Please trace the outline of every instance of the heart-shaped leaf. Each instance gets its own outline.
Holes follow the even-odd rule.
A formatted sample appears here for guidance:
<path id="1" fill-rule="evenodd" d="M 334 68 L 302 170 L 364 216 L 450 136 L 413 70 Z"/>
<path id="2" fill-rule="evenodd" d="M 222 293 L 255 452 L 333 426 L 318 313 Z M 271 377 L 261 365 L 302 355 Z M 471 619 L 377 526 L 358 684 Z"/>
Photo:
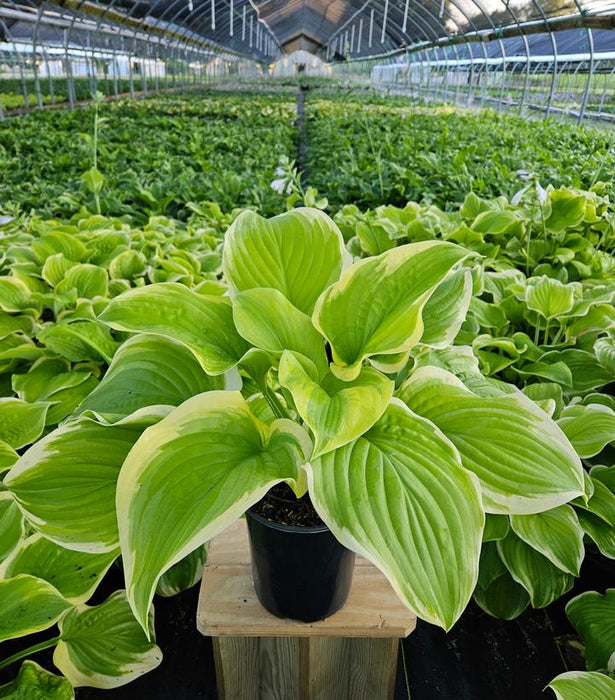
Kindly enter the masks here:
<path id="1" fill-rule="evenodd" d="M 615 589 L 608 589 L 604 595 L 591 591 L 583 593 L 569 601 L 566 607 L 566 614 L 584 642 L 586 666 L 591 671 L 605 670 L 609 672 L 615 671 Z"/>
<path id="2" fill-rule="evenodd" d="M 0 698 L 9 698 L 13 700 L 31 700 L 35 699 L 56 700 L 74 700 L 74 689 L 66 678 L 60 677 L 47 671 L 33 661 L 24 661 L 16 678 L 6 685 L 0 686 Z"/>
<path id="3" fill-rule="evenodd" d="M 557 700 L 612 700 L 615 695 L 615 680 L 603 674 L 597 672 L 579 671 L 569 671 L 559 675 L 547 686 L 554 691 Z"/>

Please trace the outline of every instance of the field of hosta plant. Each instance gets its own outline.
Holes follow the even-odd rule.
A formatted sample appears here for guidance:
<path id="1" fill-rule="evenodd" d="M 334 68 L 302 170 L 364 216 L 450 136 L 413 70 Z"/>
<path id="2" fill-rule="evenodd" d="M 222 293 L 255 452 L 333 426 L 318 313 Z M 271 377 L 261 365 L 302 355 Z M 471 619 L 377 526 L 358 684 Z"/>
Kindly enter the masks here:
<path id="1" fill-rule="evenodd" d="M 302 179 L 292 165 L 296 150 L 295 103 L 285 95 L 253 98 L 202 93 L 47 114 L 1 124 L 3 213 L 11 218 L 0 227 L 0 678 L 0 697 L 73 698 L 73 687 L 116 688 L 157 667 L 165 651 L 156 644 L 154 610 L 159 599 L 188 589 L 200 579 L 208 541 L 282 480 L 311 500 L 338 540 L 378 563 L 402 601 L 424 621 L 451 630 L 472 600 L 490 616 L 513 620 L 529 608 L 544 608 L 574 590 L 586 559 L 612 566 L 615 552 L 615 206 L 612 201 L 610 135 L 502 118 L 354 102 L 355 110 L 336 102 L 309 105 L 307 176 Z M 574 594 L 565 611 L 585 646 L 587 670 L 564 673 L 551 684 L 560 699 L 609 699 L 615 692 L 615 591 Z M 108 598 L 96 593 L 110 570 L 121 583 Z M 45 670 L 29 657 L 53 648 L 53 666 Z"/>

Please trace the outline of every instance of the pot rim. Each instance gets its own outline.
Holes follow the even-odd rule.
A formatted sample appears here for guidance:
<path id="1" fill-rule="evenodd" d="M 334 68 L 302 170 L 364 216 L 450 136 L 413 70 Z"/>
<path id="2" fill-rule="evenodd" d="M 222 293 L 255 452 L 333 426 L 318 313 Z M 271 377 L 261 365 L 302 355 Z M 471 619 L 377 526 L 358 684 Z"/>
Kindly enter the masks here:
<path id="1" fill-rule="evenodd" d="M 313 526 L 309 527 L 289 525 L 274 522 L 254 512 L 252 506 L 245 511 L 246 517 L 250 517 L 261 524 L 270 527 L 271 529 L 298 534 L 317 534 L 327 532 L 331 532 L 330 528 L 326 525 L 320 526 Z"/>

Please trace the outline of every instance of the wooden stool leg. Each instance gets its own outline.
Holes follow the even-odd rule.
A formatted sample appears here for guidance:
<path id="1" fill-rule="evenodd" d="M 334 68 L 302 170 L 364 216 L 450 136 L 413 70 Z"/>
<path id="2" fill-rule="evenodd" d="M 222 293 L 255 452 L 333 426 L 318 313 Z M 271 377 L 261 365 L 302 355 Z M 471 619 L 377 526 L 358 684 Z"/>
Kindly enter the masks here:
<path id="1" fill-rule="evenodd" d="M 299 638 L 264 637 L 213 637 L 213 647 L 219 700 L 297 700 L 299 696 L 300 659 Z"/>
<path id="2" fill-rule="evenodd" d="M 387 638 L 363 638 L 314 637 L 304 640 L 308 645 L 309 653 L 307 660 L 308 671 L 302 673 L 301 700 L 388 700 L 393 698 L 399 640 Z M 301 663 L 306 664 L 305 652 Z"/>

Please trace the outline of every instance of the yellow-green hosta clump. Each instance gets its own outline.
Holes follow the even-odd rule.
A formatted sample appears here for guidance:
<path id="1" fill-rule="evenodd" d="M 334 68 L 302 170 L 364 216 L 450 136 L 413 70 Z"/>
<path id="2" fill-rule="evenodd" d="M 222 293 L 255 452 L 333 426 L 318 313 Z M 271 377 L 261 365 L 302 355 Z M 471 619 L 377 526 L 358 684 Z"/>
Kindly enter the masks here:
<path id="1" fill-rule="evenodd" d="M 374 562 L 384 573 L 403 602 L 425 620 L 449 629 L 462 613 L 477 585 L 485 515 L 528 517 L 556 508 L 585 494 L 581 462 L 559 425 L 513 386 L 483 393 L 448 369 L 424 362 L 412 369 L 411 355 L 421 348 L 446 350 L 462 325 L 471 300 L 473 253 L 451 242 L 429 241 L 401 246 L 353 264 L 336 224 L 321 211 L 302 207 L 268 220 L 248 211 L 241 214 L 227 231 L 223 252 L 223 274 L 229 295 L 210 295 L 169 281 L 128 290 L 112 299 L 97 320 L 113 329 L 134 334 L 116 353 L 105 377 L 70 419 L 20 456 L 4 479 L 12 508 L 14 538 L 23 517 L 28 525 L 62 547 L 100 558 L 101 568 L 119 547 L 123 556 L 127 600 L 145 635 L 151 636 L 151 604 L 155 591 L 173 588 L 164 578 L 189 556 L 202 564 L 201 547 L 281 481 L 288 483 L 299 497 L 308 491 L 317 511 L 339 541 Z M 91 460 L 96 460 L 96 484 L 86 467 Z M 144 663 L 152 661 L 151 649 L 143 647 Z M 405 380 L 394 382 L 403 367 Z"/>

